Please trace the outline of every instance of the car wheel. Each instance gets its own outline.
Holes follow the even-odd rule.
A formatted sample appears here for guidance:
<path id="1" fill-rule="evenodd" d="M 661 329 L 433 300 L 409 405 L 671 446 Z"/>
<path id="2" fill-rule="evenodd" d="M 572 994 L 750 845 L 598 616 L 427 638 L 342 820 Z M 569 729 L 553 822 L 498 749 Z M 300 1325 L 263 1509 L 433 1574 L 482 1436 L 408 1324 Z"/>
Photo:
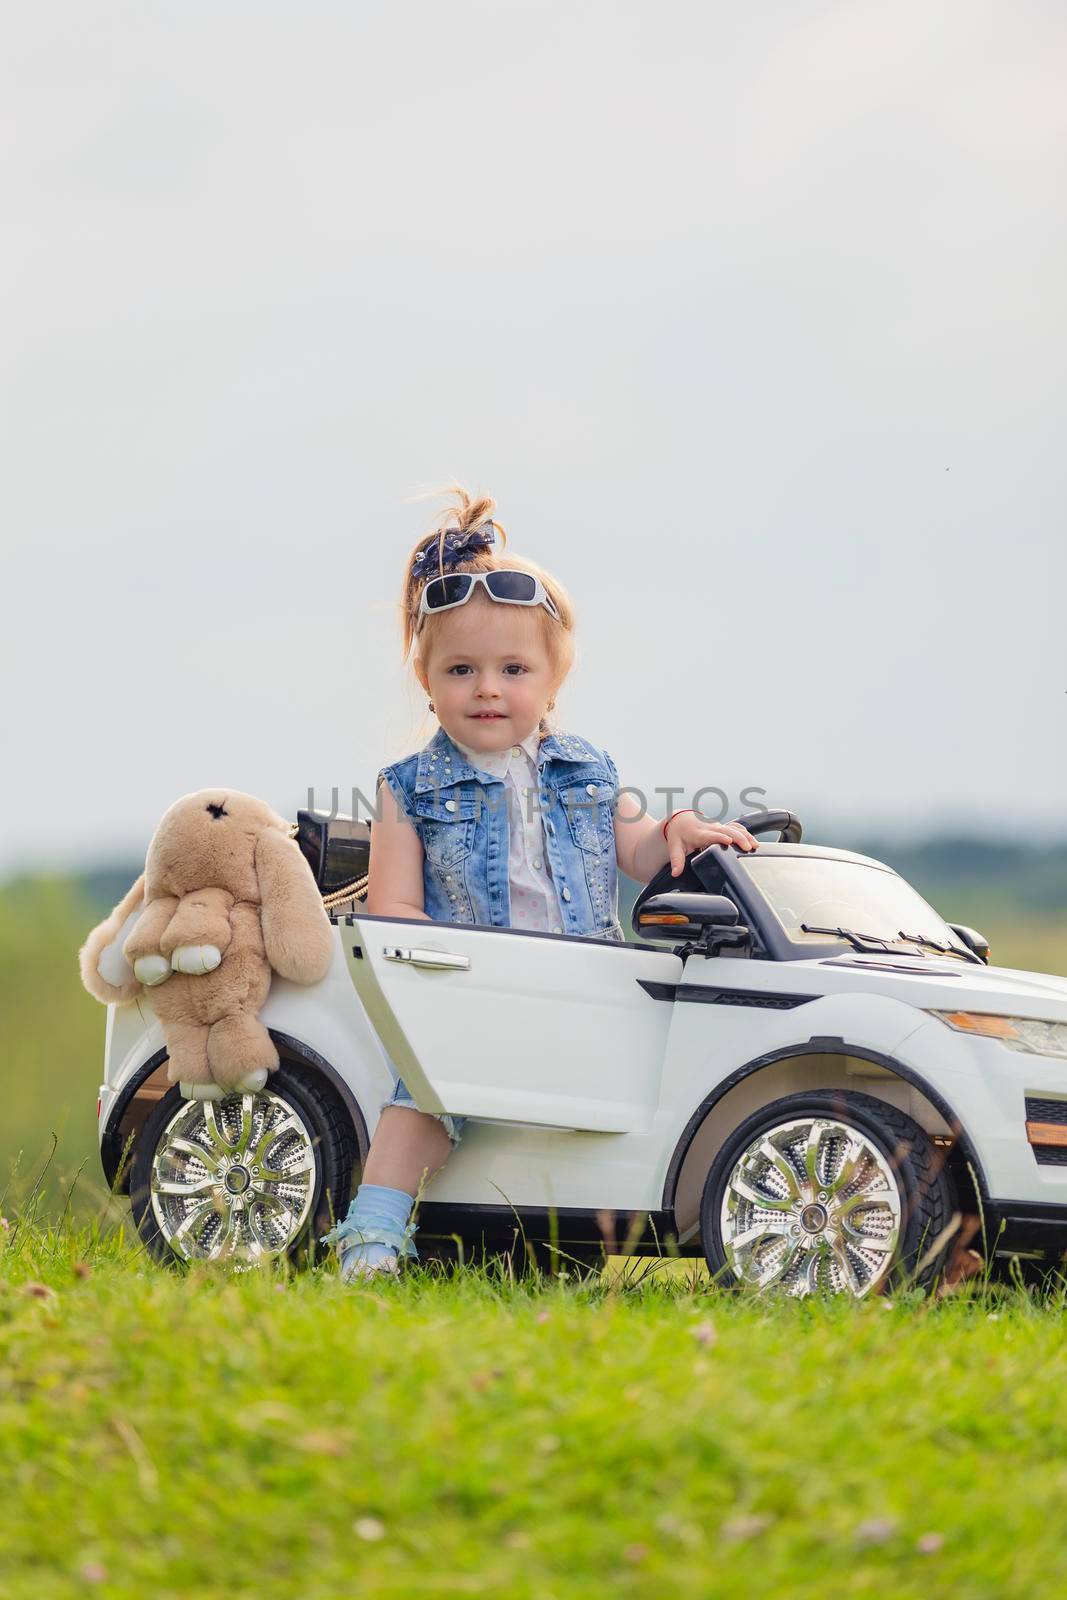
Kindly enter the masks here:
<path id="1" fill-rule="evenodd" d="M 778 1099 L 744 1121 L 727 1140 L 709 1170 L 702 1197 L 701 1230 L 708 1267 L 719 1282 L 755 1292 L 771 1291 L 792 1296 L 843 1294 L 859 1299 L 911 1281 L 927 1285 L 940 1269 L 948 1242 L 930 1253 L 954 1215 L 954 1195 L 942 1154 L 913 1120 L 886 1103 L 852 1090 L 800 1093 Z"/>
<path id="2" fill-rule="evenodd" d="M 346 1205 L 359 1157 L 355 1131 L 346 1112 L 314 1078 L 283 1061 L 258 1093 L 235 1093 L 217 1101 L 184 1099 L 175 1084 L 150 1113 L 137 1140 L 130 1176 L 130 1198 L 137 1230 L 153 1257 L 161 1262 L 227 1259 L 252 1263 L 283 1256 L 298 1264 L 314 1260 L 320 1249 L 316 1241 Z"/>

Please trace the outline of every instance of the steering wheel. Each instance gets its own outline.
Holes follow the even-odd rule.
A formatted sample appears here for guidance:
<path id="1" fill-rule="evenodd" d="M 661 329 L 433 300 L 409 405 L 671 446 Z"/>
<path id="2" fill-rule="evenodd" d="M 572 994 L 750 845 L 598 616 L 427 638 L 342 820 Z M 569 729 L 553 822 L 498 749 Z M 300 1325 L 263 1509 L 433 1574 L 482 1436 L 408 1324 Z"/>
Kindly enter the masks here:
<path id="1" fill-rule="evenodd" d="M 708 892 L 690 865 L 694 857 L 704 853 L 704 849 L 731 848 L 724 845 L 712 845 L 692 852 L 687 856 L 682 872 L 676 877 L 672 876 L 669 862 L 659 869 L 642 890 L 635 901 L 631 919 L 633 933 L 639 935 L 638 914 L 646 901 L 658 894 L 676 890 L 701 893 Z M 803 833 L 801 821 L 791 811 L 779 809 L 748 814 L 734 820 L 754 835 L 777 832 L 778 843 L 799 843 Z"/>

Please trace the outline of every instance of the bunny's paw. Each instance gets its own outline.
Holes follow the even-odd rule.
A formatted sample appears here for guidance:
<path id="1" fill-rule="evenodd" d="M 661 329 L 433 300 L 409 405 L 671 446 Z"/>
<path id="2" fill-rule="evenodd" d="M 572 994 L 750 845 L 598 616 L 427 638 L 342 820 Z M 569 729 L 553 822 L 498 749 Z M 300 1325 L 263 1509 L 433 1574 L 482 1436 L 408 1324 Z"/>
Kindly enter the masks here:
<path id="1" fill-rule="evenodd" d="M 214 1082 L 206 1083 L 191 1082 L 186 1080 L 180 1080 L 180 1091 L 183 1098 L 198 1100 L 220 1100 L 233 1091 L 226 1090 Z"/>
<path id="2" fill-rule="evenodd" d="M 263 1088 L 267 1080 L 269 1070 L 265 1067 L 260 1067 L 248 1071 L 241 1080 L 234 1085 L 234 1091 L 242 1093 L 254 1093 Z"/>
<path id="3" fill-rule="evenodd" d="M 216 969 L 222 961 L 222 954 L 216 946 L 208 944 L 181 946 L 174 950 L 171 959 L 171 965 L 174 971 L 189 975 L 204 975 Z"/>
<path id="4" fill-rule="evenodd" d="M 172 966 L 164 956 L 158 953 L 151 953 L 138 957 L 134 962 L 133 967 L 134 977 L 147 988 L 156 987 L 171 976 Z"/>

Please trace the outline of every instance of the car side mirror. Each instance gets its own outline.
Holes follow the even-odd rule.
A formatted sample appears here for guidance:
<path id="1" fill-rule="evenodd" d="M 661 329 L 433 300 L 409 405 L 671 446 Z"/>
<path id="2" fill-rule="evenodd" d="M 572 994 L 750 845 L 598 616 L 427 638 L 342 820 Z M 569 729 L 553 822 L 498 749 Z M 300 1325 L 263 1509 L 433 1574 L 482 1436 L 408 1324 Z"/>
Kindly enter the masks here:
<path id="1" fill-rule="evenodd" d="M 653 940 L 675 944 L 686 941 L 709 956 L 724 947 L 744 944 L 749 936 L 748 928 L 739 924 L 738 907 L 724 895 L 669 891 L 650 897 L 637 913 L 637 933 Z"/>
<path id="2" fill-rule="evenodd" d="M 982 961 L 988 965 L 990 954 L 990 946 L 985 937 L 975 929 L 965 925 L 949 923 L 949 927 L 974 954 Z"/>

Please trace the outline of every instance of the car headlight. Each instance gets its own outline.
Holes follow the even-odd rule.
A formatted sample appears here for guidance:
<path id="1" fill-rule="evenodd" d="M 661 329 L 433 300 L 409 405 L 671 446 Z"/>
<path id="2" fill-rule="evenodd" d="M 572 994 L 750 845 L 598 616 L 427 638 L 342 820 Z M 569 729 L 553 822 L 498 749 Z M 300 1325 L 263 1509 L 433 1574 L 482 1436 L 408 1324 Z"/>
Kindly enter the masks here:
<path id="1" fill-rule="evenodd" d="M 1067 1056 L 1067 1022 L 1048 1021 L 1003 1015 L 957 1011 L 934 1010 L 931 1014 L 937 1017 L 955 1030 L 974 1035 L 997 1038 L 1010 1047 L 1019 1051 L 1044 1055 Z"/>

